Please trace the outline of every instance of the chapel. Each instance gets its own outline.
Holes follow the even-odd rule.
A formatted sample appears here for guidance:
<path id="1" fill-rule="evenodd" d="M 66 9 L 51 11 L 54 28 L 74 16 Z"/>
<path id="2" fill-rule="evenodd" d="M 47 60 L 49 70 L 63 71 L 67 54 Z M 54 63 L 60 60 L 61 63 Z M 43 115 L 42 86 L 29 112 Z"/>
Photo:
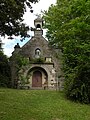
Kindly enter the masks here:
<path id="1" fill-rule="evenodd" d="M 43 36 L 43 20 L 39 15 L 34 21 L 35 28 L 33 29 L 34 31 L 34 36 L 31 37 L 31 38 L 24 46 L 20 47 L 20 46 L 17 42 L 17 45 L 15 45 L 14 50 L 10 59 L 11 72 L 12 82 L 12 86 L 16 88 L 40 89 L 51 89 L 55 90 L 59 89 L 62 90 L 63 88 L 63 83 L 64 79 L 62 69 L 62 54 L 61 50 L 56 48 L 56 47 L 50 45 L 48 41 Z M 25 63 L 28 63 L 22 66 L 22 67 L 18 69 L 18 62 L 16 62 L 16 56 L 22 56 L 25 60 L 29 61 Z M 59 59 L 58 57 L 59 54 Z"/>

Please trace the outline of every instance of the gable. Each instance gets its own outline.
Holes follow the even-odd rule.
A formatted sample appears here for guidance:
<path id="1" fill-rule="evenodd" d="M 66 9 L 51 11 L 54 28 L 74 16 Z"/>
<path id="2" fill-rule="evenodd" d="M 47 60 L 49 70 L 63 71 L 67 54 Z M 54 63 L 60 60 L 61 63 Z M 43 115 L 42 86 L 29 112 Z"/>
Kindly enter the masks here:
<path id="1" fill-rule="evenodd" d="M 35 52 L 35 51 L 37 48 L 41 50 L 42 56 L 48 56 L 46 55 L 50 52 L 48 51 L 49 49 L 48 42 L 45 38 L 41 36 L 42 37 L 35 37 L 35 36 L 31 38 L 21 49 L 22 54 L 25 56 L 29 57 L 34 58 Z"/>

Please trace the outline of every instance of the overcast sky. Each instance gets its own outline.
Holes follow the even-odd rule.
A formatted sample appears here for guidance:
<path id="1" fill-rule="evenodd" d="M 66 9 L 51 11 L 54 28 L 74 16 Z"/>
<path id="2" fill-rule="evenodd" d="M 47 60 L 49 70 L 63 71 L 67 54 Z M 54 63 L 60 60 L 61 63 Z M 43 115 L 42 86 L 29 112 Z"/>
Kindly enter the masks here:
<path id="1" fill-rule="evenodd" d="M 45 10 L 49 10 L 48 9 L 51 4 L 55 4 L 56 2 L 56 0 L 40 0 L 39 3 L 32 5 L 33 7 L 34 12 L 32 13 L 31 14 L 28 10 L 26 14 L 25 12 L 24 19 L 26 20 L 24 20 L 26 24 L 30 26 L 31 27 L 35 26 L 34 25 L 34 19 L 36 18 L 36 14 L 40 14 L 41 12 L 41 11 Z M 8 55 L 6 56 L 11 56 L 12 54 L 11 55 L 12 51 L 13 53 L 14 47 L 17 43 L 19 43 L 21 47 L 31 38 L 24 40 L 26 41 L 22 42 L 20 41 L 20 37 L 18 37 L 13 40 L 8 40 L 7 37 L 6 38 L 2 38 L 4 45 L 3 46 L 4 50 L 4 54 Z M 30 33 L 31 37 L 33 34 L 31 31 Z"/>

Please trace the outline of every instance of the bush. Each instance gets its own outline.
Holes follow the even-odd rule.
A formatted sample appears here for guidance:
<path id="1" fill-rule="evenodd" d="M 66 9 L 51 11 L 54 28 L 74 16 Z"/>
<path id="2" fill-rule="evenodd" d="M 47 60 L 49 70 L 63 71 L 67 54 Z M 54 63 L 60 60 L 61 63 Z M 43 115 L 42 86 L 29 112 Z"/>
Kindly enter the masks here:
<path id="1" fill-rule="evenodd" d="M 10 72 L 11 74 L 10 70 L 10 66 L 9 65 L 7 56 L 5 55 L 1 52 L 0 53 L 0 87 L 10 87 L 11 85 L 11 75 Z"/>
<path id="2" fill-rule="evenodd" d="M 0 73 L 0 87 L 11 87 L 11 79 L 8 77 L 4 75 L 1 75 Z"/>
<path id="3" fill-rule="evenodd" d="M 69 75 L 65 78 L 67 78 L 65 82 L 65 90 L 66 96 L 72 100 L 77 101 L 84 103 L 88 103 L 86 104 L 90 103 L 90 65 L 83 65 L 82 67 L 80 66 L 77 71 L 78 71 L 77 74 L 71 73 L 72 74 L 67 74 Z"/>

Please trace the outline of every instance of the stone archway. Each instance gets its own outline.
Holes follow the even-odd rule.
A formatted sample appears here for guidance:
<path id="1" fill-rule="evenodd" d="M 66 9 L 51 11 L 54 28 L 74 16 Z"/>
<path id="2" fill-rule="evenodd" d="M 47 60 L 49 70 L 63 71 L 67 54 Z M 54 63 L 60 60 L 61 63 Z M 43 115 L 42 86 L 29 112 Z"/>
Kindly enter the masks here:
<path id="1" fill-rule="evenodd" d="M 37 88 L 44 89 L 44 87 L 48 87 L 48 76 L 47 72 L 44 68 L 37 66 L 32 67 L 29 71 L 28 70 L 27 77 L 29 80 L 31 88 L 34 89 L 36 88 L 37 90 Z"/>
<path id="2" fill-rule="evenodd" d="M 32 80 L 32 87 L 42 87 L 42 76 L 41 72 L 37 70 L 38 71 L 34 71 L 33 73 Z"/>

